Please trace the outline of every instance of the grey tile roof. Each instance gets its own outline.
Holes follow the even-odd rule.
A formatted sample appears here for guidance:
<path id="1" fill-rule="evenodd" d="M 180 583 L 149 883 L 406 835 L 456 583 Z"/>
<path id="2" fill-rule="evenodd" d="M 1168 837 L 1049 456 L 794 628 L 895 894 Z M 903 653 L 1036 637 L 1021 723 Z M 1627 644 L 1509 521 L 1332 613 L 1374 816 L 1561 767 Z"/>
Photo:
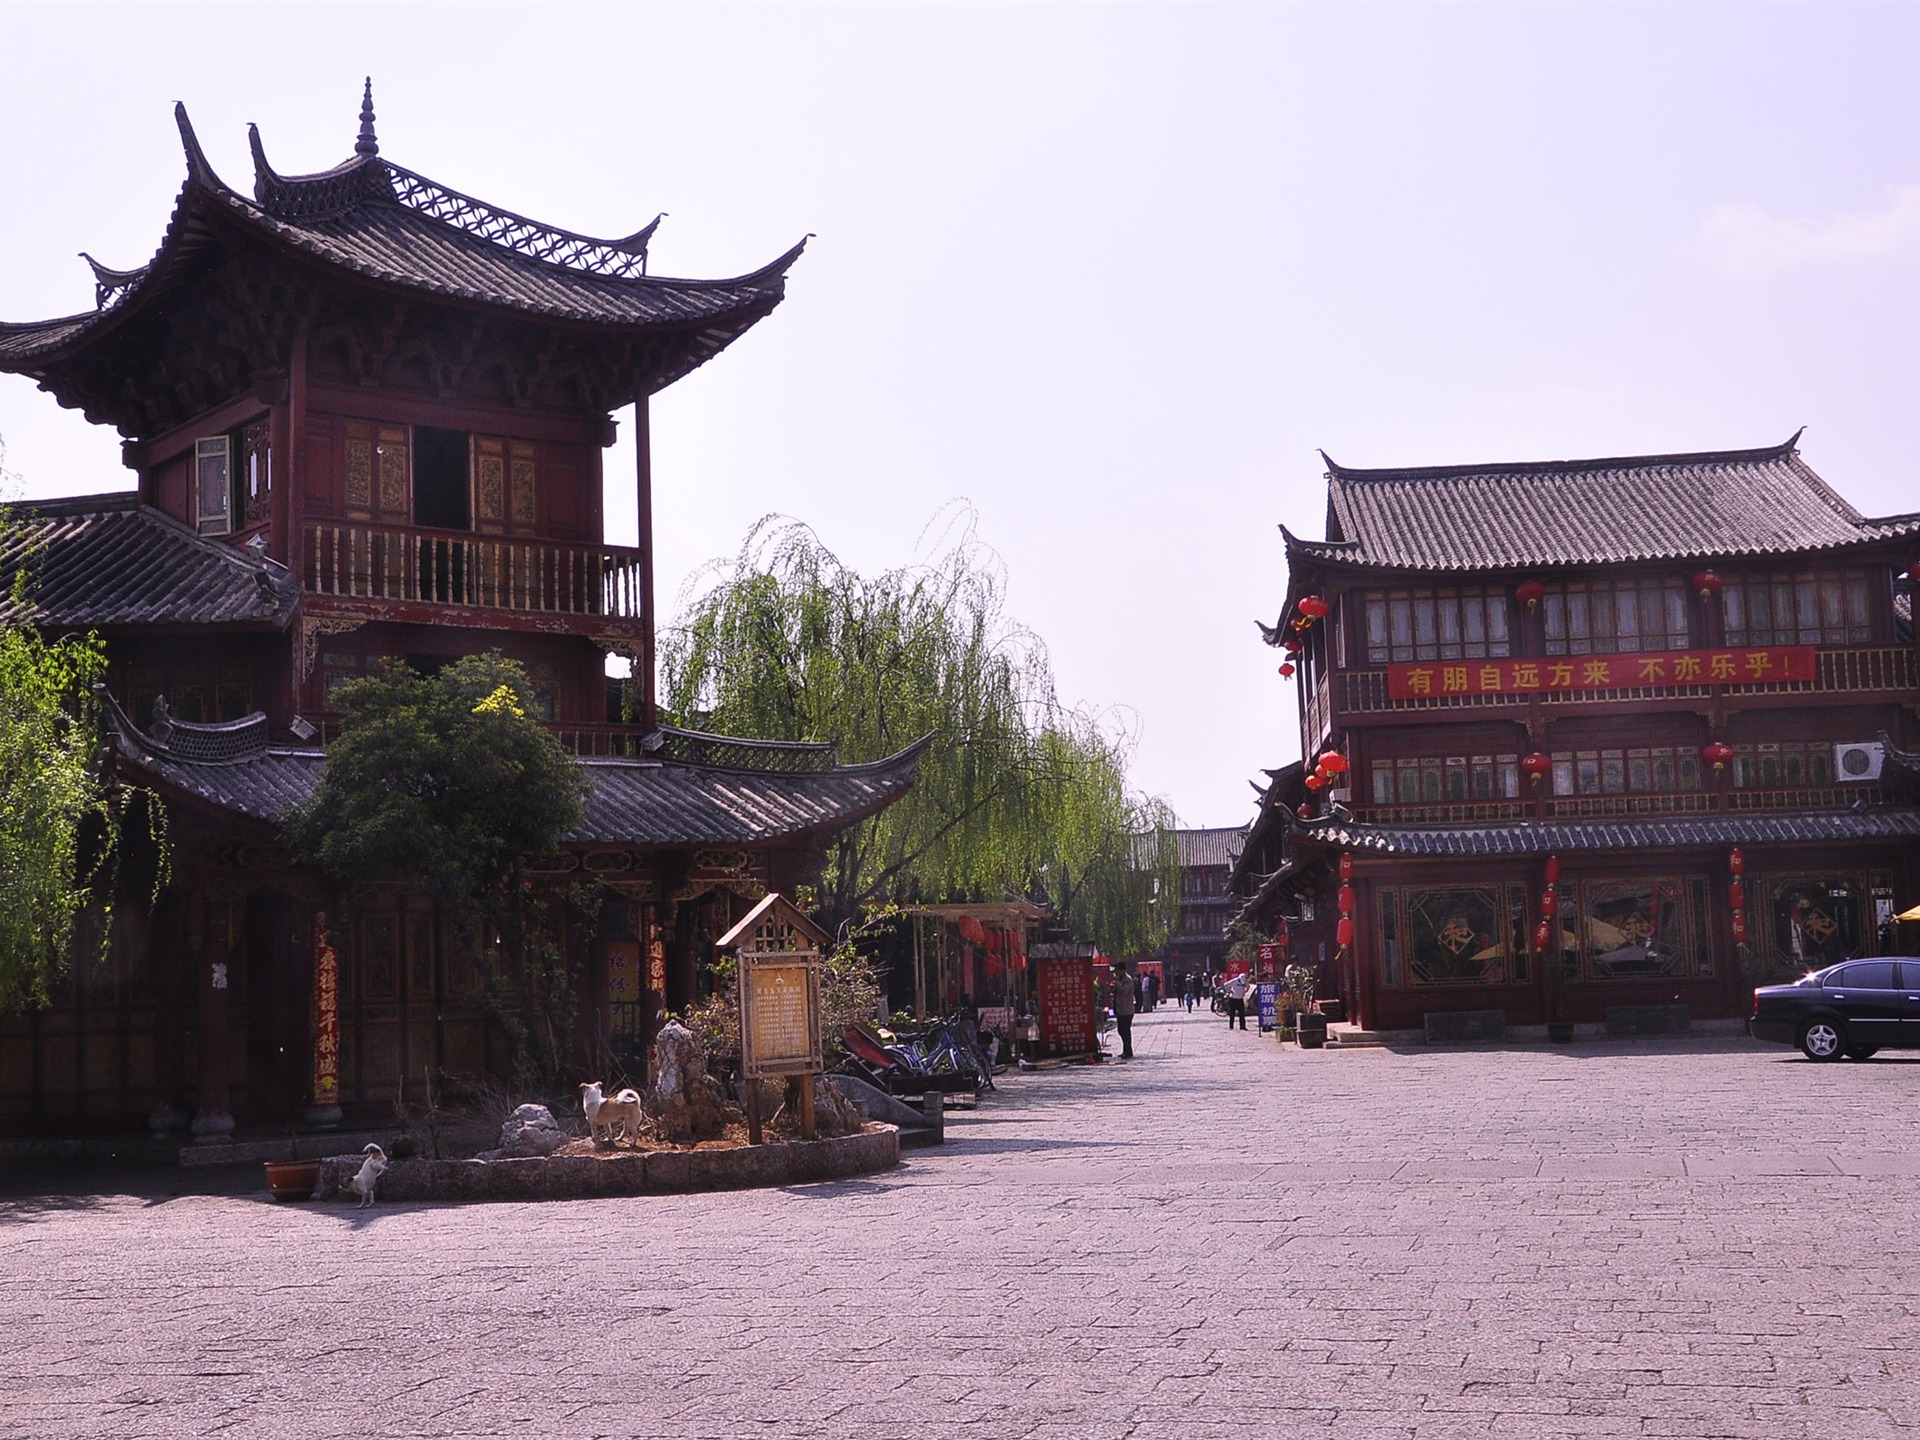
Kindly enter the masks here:
<path id="1" fill-rule="evenodd" d="M 1297 832 L 1319 843 L 1362 854 L 1430 858 L 1522 855 L 1528 856 L 1595 851 L 1837 842 L 1920 838 L 1920 808 L 1878 807 L 1859 811 L 1714 815 L 1612 821 L 1514 822 L 1474 826 L 1380 826 L 1336 817 L 1296 824 Z"/>
<path id="2" fill-rule="evenodd" d="M 785 274 L 804 248 L 805 240 L 759 272 L 720 281 L 647 276 L 643 257 L 654 225 L 621 240 L 596 240 L 550 227 L 465 196 L 370 153 L 316 176 L 282 177 L 271 172 L 255 138 L 256 199 L 228 187 L 209 166 L 182 108 L 176 108 L 189 170 L 167 231 L 152 262 L 131 271 L 112 271 L 93 262 L 100 308 L 91 314 L 27 323 L 0 323 L 0 369 L 27 369 L 52 360 L 173 286 L 197 253 L 214 243 L 212 220 L 238 225 L 273 246 L 370 280 L 424 294 L 491 305 L 547 318 L 619 329 L 665 329 L 691 334 L 696 341 L 679 374 L 710 358 L 778 304 L 784 294 Z"/>
<path id="3" fill-rule="evenodd" d="M 1920 515 L 1864 519 L 1799 457 L 1796 437 L 1766 449 L 1571 461 L 1365 470 L 1343 467 L 1328 457 L 1328 538 L 1322 542 L 1286 536 L 1290 556 L 1415 571 L 1587 564 L 1659 559 L 1703 559 L 1827 549 L 1920 532 Z"/>
<path id="4" fill-rule="evenodd" d="M 898 800 L 910 788 L 926 739 L 879 762 L 801 773 L 752 772 L 670 762 L 594 759 L 580 761 L 589 786 L 582 824 L 562 838 L 568 844 L 640 846 L 728 845 L 752 847 L 840 829 Z M 310 800 L 325 765 L 325 751 L 266 748 L 225 760 L 188 759 L 134 728 L 116 706 L 105 707 L 124 770 L 222 810 L 275 824 L 292 808 Z"/>
<path id="5" fill-rule="evenodd" d="M 1174 831 L 1180 864 L 1184 868 L 1219 866 L 1231 866 L 1239 855 L 1247 833 L 1245 826 L 1204 829 L 1184 829 Z"/>
<path id="6" fill-rule="evenodd" d="M 0 619 L 22 619 L 41 626 L 101 627 L 139 625 L 216 624 L 285 626 L 298 597 L 298 584 L 285 568 L 218 540 L 209 539 L 127 493 L 24 502 L 7 508 L 10 523 L 0 528 Z M 28 604 L 22 609 L 12 599 L 14 579 L 23 566 L 29 575 Z"/>

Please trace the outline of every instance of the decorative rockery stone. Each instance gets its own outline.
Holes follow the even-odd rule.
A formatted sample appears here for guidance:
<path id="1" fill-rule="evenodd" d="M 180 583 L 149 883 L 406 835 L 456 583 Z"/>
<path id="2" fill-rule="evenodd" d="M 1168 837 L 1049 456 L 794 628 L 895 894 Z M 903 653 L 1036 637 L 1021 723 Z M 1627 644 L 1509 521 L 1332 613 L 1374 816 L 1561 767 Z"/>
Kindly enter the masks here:
<path id="1" fill-rule="evenodd" d="M 656 1077 L 649 1107 L 670 1140 L 681 1143 L 717 1138 L 722 1134 L 732 1111 L 718 1082 L 707 1074 L 705 1056 L 699 1042 L 687 1028 L 675 1021 L 661 1028 L 653 1049 L 653 1072 Z"/>
<path id="2" fill-rule="evenodd" d="M 516 1108 L 502 1125 L 498 1148 L 484 1157 L 495 1159 L 544 1157 L 552 1155 L 569 1137 L 559 1126 L 548 1108 L 542 1105 L 529 1103 Z"/>

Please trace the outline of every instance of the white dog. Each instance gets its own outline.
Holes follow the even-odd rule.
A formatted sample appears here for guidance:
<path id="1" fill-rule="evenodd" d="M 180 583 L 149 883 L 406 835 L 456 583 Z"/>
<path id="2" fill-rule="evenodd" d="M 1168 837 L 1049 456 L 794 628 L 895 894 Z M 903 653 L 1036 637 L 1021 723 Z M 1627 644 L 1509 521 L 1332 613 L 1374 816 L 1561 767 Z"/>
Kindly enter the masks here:
<path id="1" fill-rule="evenodd" d="M 367 1157 L 357 1173 L 349 1179 L 347 1188 L 361 1197 L 359 1208 L 366 1208 L 374 1203 L 377 1182 L 387 1167 L 388 1163 L 385 1153 L 379 1145 L 370 1143 L 364 1147 L 363 1152 Z"/>
<path id="2" fill-rule="evenodd" d="M 609 1144 L 614 1141 L 616 1127 L 632 1142 L 637 1137 L 642 1118 L 642 1101 L 637 1091 L 626 1087 L 610 1098 L 604 1096 L 602 1082 L 594 1081 L 581 1084 L 583 1111 L 587 1119 L 591 1136 L 598 1142 L 604 1129 Z"/>

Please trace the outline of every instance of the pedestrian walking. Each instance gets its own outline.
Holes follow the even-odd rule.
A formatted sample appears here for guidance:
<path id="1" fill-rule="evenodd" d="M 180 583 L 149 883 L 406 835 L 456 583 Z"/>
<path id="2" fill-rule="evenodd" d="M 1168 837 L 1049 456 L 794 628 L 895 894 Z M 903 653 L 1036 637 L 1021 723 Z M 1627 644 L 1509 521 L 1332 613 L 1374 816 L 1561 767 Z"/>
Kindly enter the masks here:
<path id="1" fill-rule="evenodd" d="M 1236 1018 L 1242 1031 L 1246 1030 L 1246 999 L 1252 983 L 1250 971 L 1231 976 L 1221 988 L 1226 998 L 1228 1029 L 1234 1028 Z"/>
<path id="2" fill-rule="evenodd" d="M 1190 1014 L 1195 1010 L 1198 994 L 1198 982 L 1194 973 L 1190 972 L 1185 977 L 1183 984 L 1183 1000 L 1186 1011 Z"/>
<path id="3" fill-rule="evenodd" d="M 1124 966 L 1115 965 L 1111 981 L 1112 1003 L 1117 1029 L 1123 1046 L 1120 1058 L 1133 1058 L 1131 1039 L 1131 1028 L 1137 1000 L 1136 979 Z"/>

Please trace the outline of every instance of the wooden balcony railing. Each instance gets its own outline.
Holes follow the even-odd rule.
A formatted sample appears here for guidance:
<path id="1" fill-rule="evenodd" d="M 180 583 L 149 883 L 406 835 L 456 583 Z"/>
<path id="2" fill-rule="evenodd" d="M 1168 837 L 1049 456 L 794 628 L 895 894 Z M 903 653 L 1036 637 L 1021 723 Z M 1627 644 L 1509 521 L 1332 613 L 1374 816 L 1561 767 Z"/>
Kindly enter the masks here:
<path id="1" fill-rule="evenodd" d="M 302 582 L 309 594 L 483 608 L 512 612 L 640 619 L 644 609 L 640 551 L 630 548 L 521 539 L 460 532 L 313 521 L 306 526 L 302 550 Z"/>
<path id="2" fill-rule="evenodd" d="M 1341 714 L 1498 709 L 1525 705 L 1536 696 L 1557 704 L 1643 703 L 1650 700 L 1707 698 L 1716 694 L 1744 697 L 1783 694 L 1896 693 L 1920 687 L 1914 648 L 1907 646 L 1821 648 L 1817 653 L 1816 679 L 1727 686 L 1647 686 L 1601 690 L 1568 690 L 1427 696 L 1395 699 L 1390 696 L 1386 668 L 1339 671 L 1335 676 Z"/>
<path id="3" fill-rule="evenodd" d="M 1539 815 L 1548 820 L 1605 819 L 1761 812 L 1812 812 L 1845 810 L 1861 801 L 1886 802 L 1893 793 L 1882 785 L 1858 784 L 1820 787 L 1732 788 L 1644 793 L 1585 795 L 1547 795 L 1540 804 Z M 1352 808 L 1356 819 L 1370 824 L 1465 825 L 1498 823 L 1536 818 L 1536 800 L 1525 798 L 1494 801 L 1432 801 L 1419 803 L 1357 804 Z"/>

